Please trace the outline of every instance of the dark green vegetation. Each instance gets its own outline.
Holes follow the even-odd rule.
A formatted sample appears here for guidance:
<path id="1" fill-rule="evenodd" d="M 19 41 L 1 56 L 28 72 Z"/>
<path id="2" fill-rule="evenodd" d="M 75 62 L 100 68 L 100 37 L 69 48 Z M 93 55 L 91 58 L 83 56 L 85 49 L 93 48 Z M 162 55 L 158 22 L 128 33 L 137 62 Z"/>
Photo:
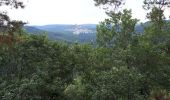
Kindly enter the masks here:
<path id="1" fill-rule="evenodd" d="M 147 16 L 151 23 L 143 28 L 142 35 L 135 31 L 135 27 L 138 20 L 131 17 L 131 11 L 126 9 L 120 12 L 108 12 L 109 18 L 97 25 L 96 42 L 97 42 L 96 46 L 88 44 L 82 44 L 76 43 L 71 45 L 63 42 L 49 41 L 48 36 L 40 34 L 28 34 L 24 32 L 19 28 L 16 28 L 11 46 L 5 43 L 1 43 L 0 48 L 0 100 L 170 100 L 170 27 L 170 22 L 165 21 L 162 7 L 156 5 L 162 5 L 167 6 L 163 3 L 155 4 L 154 3 L 148 4 L 144 6 L 150 5 L 151 9 L 150 13 Z M 115 4 L 119 0 L 95 0 L 98 4 L 107 4 L 107 2 Z M 36 31 L 37 29 L 32 30 Z"/>

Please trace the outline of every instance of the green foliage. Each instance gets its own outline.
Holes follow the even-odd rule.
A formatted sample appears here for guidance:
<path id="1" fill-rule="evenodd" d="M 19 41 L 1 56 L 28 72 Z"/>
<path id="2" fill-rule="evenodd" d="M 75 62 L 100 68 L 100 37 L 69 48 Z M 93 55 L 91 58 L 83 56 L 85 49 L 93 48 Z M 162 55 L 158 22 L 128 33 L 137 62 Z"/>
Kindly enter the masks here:
<path id="1" fill-rule="evenodd" d="M 144 9 L 148 10 L 154 8 L 165 9 L 163 8 L 170 7 L 170 1 L 168 0 L 144 0 L 143 4 L 144 2 L 144 7 L 143 5 Z"/>
<path id="2" fill-rule="evenodd" d="M 136 34 L 134 31 L 135 25 L 138 21 L 136 19 L 132 19 L 131 15 L 131 11 L 125 10 L 122 12 L 114 13 L 116 12 L 111 12 L 107 13 L 111 19 L 107 19 L 98 26 L 97 31 L 97 35 L 98 43 L 99 47 L 108 47 L 114 51 L 111 55 L 117 54 L 116 57 L 114 64 L 110 64 L 113 68 L 120 69 L 121 68 L 126 71 L 129 71 L 129 73 L 132 74 L 132 77 L 127 76 L 130 74 L 126 75 L 128 80 L 120 80 L 121 85 L 116 88 L 114 87 L 112 91 L 108 91 L 112 88 L 110 87 L 105 90 L 110 92 L 107 94 L 112 93 L 111 97 L 112 99 L 141 100 L 148 99 L 150 95 L 155 94 L 151 92 L 156 88 L 161 88 L 165 89 L 169 92 L 169 85 L 168 87 L 169 79 L 169 72 L 170 74 L 169 65 L 169 37 L 169 23 L 164 21 L 165 19 L 164 15 L 164 11 L 160 8 L 151 3 L 150 6 L 153 6 L 151 12 L 146 17 L 150 20 L 151 24 L 145 27 L 143 34 Z M 109 82 L 105 79 L 103 84 L 106 86 L 118 86 L 108 78 Z M 100 97 L 98 99 L 103 98 L 100 100 L 111 99 L 106 94 L 100 94 L 94 97 Z M 91 76 L 96 76 L 92 80 L 96 80 L 97 75 L 103 74 L 100 76 L 104 77 L 103 71 L 99 72 L 94 71 L 92 75 Z M 117 79 L 122 79 L 121 72 L 119 72 L 113 76 L 119 75 Z M 159 92 L 155 95 L 165 95 L 167 94 Z M 161 3 L 162 4 L 154 4 L 160 6 L 168 6 Z M 117 89 L 120 93 L 116 94 L 113 92 Z M 97 82 L 91 87 L 95 87 Z M 168 100 L 167 96 L 163 98 Z M 131 87 L 132 83 L 135 88 Z M 112 59 L 112 55 L 108 58 Z M 110 79 L 112 75 L 108 75 Z M 107 84 L 111 81 L 111 85 Z M 107 75 L 110 72 L 106 71 Z M 162 100 L 160 99 L 152 99 L 155 100 Z M 98 82 L 102 82 L 100 79 Z M 98 90 L 96 90 L 91 93 L 93 93 Z M 122 88 L 121 86 L 126 86 Z M 101 91 L 97 93 L 102 93 Z M 124 74 L 127 72 L 123 72 Z M 120 81 L 116 79 L 115 79 L 115 80 Z M 116 62 L 122 62 L 121 63 Z"/>
<path id="3" fill-rule="evenodd" d="M 97 32 L 96 37 L 97 35 L 97 40 L 96 41 L 99 45 L 100 46 L 108 47 L 112 45 L 109 44 L 112 44 L 114 35 L 115 35 L 114 28 L 111 27 L 113 27 L 110 22 L 110 20 L 105 20 L 105 22 L 101 22 L 97 27 Z"/>
<path id="4" fill-rule="evenodd" d="M 169 85 L 170 81 L 170 66 L 169 59 L 170 61 L 169 44 L 169 30 L 162 29 L 160 34 L 154 34 L 153 25 L 147 27 L 142 35 L 138 35 L 134 33 L 133 28 L 136 22 L 136 20 L 131 19 L 130 11 L 124 10 L 123 14 L 119 13 L 122 16 L 120 21 L 116 18 L 108 21 L 108 23 L 104 22 L 98 26 L 98 30 L 101 36 L 97 38 L 103 38 L 104 41 L 98 42 L 103 44 L 96 47 L 86 44 L 76 44 L 70 45 L 53 41 L 49 41 L 46 35 L 30 35 L 22 33 L 23 34 L 15 37 L 23 36 L 23 41 L 17 42 L 10 47 L 4 44 L 0 46 L 0 91 L 0 99 L 5 100 L 69 100 L 139 100 L 144 100 L 151 99 L 158 95 L 163 95 L 167 98 L 170 89 Z M 161 92 L 155 93 L 155 88 L 166 89 L 167 93 Z M 125 38 L 129 42 L 124 46 L 120 45 Z M 110 24 L 114 25 L 119 25 L 120 29 L 119 31 L 112 26 L 111 28 Z M 110 39 L 115 38 L 114 42 L 106 43 L 109 37 Z M 107 32 L 103 35 L 109 36 L 106 40 L 103 36 L 102 32 Z M 126 32 L 131 36 L 124 36 Z M 169 27 L 169 23 L 164 24 Z M 130 30 L 125 27 L 130 26 Z M 113 34 L 113 36 L 106 35 L 107 34 Z M 110 27 L 110 31 L 109 32 L 107 28 Z M 112 23 L 117 20 L 117 23 Z M 118 37 L 124 38 L 122 40 Z"/>
<path id="5" fill-rule="evenodd" d="M 46 37 L 42 36 L 36 36 L 32 35 L 34 36 L 28 36 L 28 38 L 24 41 L 15 45 L 12 47 L 2 47 L 0 51 L 3 56 L 1 56 L 1 68 L 1 76 L 3 81 L 0 83 L 7 85 L 3 87 L 1 87 L 1 99 L 13 100 L 23 100 L 39 98 L 40 99 L 47 99 L 58 98 L 62 97 L 64 89 L 71 81 L 72 79 L 71 74 L 72 76 L 72 68 L 71 63 L 69 60 L 72 54 L 68 54 L 68 46 L 58 43 L 48 41 Z"/>
<path id="6" fill-rule="evenodd" d="M 16 26 L 16 24 L 20 25 L 24 24 L 22 23 L 23 24 L 16 22 L 18 21 L 13 20 L 15 21 L 10 20 L 10 18 L 7 14 L 7 11 L 2 11 L 1 9 L 0 14 L 0 32 L 7 32 L 11 31 L 11 27 L 13 29 L 18 29 Z M 1 0 L 0 3 L 0 7 L 3 6 L 14 8 L 14 9 L 23 8 L 25 7 L 22 1 L 14 0 Z M 15 32 L 17 31 L 12 31 Z"/>
<path id="7" fill-rule="evenodd" d="M 124 0 L 93 0 L 95 1 L 95 5 L 98 6 L 106 5 L 107 6 L 103 8 L 106 9 L 108 9 L 110 7 L 114 7 L 115 10 L 120 7 L 120 6 L 124 4 Z"/>
<path id="8" fill-rule="evenodd" d="M 110 19 L 106 19 L 105 21 L 100 23 L 97 28 L 97 42 L 99 45 L 100 46 L 109 47 L 114 46 L 118 46 L 118 45 L 122 48 L 126 48 L 130 43 L 132 39 L 132 37 L 135 32 L 135 26 L 138 20 L 136 19 L 132 19 L 131 12 L 131 10 L 125 10 L 127 9 L 123 10 L 123 12 L 116 13 L 112 12 L 108 13 L 108 14 L 110 17 Z"/>
<path id="9" fill-rule="evenodd" d="M 3 100 L 169 100 L 170 86 L 169 87 L 170 79 L 170 27 L 170 23 L 164 21 L 164 15 L 163 10 L 153 7 L 151 12 L 148 15 L 151 24 L 144 28 L 144 32 L 141 34 L 134 33 L 135 26 L 138 20 L 131 17 L 131 10 L 124 10 L 121 12 L 116 13 L 112 12 L 107 13 L 110 18 L 100 23 L 97 27 L 97 40 L 98 46 L 86 44 L 80 44 L 76 43 L 72 45 L 66 44 L 62 42 L 49 41 L 47 35 L 32 35 L 23 33 L 20 27 L 16 28 L 14 40 L 22 36 L 23 41 L 16 41 L 10 46 L 6 44 L 0 44 L 0 99 Z M 106 1 L 95 1 L 98 3 L 104 4 L 114 2 L 105 0 Z"/>

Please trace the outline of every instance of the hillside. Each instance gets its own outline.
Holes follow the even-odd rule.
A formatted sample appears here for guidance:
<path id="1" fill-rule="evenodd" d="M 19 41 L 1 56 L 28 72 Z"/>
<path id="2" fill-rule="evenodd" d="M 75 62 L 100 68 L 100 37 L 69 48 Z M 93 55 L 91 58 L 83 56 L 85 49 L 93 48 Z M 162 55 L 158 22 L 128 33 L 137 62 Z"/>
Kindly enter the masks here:
<path id="1" fill-rule="evenodd" d="M 42 33 L 47 32 L 48 34 L 49 39 L 56 40 L 72 42 L 78 42 L 82 43 L 86 42 L 86 43 L 90 42 L 94 42 L 96 38 L 96 26 L 95 24 L 91 24 L 75 25 L 70 25 L 54 24 L 56 25 L 52 25 L 36 26 L 25 26 L 25 31 L 29 33 Z"/>
<path id="2" fill-rule="evenodd" d="M 24 27 L 26 31 L 26 32 L 31 33 L 37 34 L 38 33 L 44 33 L 44 32 L 48 33 L 48 35 L 49 39 L 54 40 L 64 41 L 71 42 L 88 43 L 95 42 L 96 38 L 96 24 L 84 24 L 80 25 L 74 24 L 76 25 L 62 24 L 55 24 L 51 25 L 35 26 L 26 26 Z M 142 33 L 144 29 L 144 27 L 148 26 L 151 23 L 149 22 L 144 22 L 146 23 L 138 24 L 136 25 L 135 30 L 138 33 Z M 169 22 L 169 20 L 166 21 Z"/>

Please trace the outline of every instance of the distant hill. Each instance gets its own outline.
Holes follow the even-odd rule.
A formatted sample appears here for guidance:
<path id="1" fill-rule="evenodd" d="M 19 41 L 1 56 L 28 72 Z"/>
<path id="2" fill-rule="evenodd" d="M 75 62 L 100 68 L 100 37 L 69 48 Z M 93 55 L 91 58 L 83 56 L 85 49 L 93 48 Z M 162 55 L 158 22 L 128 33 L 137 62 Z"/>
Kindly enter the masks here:
<path id="1" fill-rule="evenodd" d="M 85 43 L 89 43 L 93 42 L 94 43 L 96 39 L 96 26 L 98 25 L 94 24 L 90 24 L 74 25 L 69 25 L 59 24 L 55 24 L 53 25 L 36 26 L 25 26 L 25 28 L 23 28 L 27 31 L 26 32 L 35 34 L 40 33 L 44 33 L 44 32 L 48 33 L 48 35 L 49 39 L 54 40 L 64 41 L 73 42 Z M 139 24 L 137 24 L 135 29 L 137 32 L 141 32 L 143 31 L 143 27 Z"/>
<path id="2" fill-rule="evenodd" d="M 35 33 L 33 34 L 40 33 L 44 33 L 45 31 L 39 29 L 31 26 L 26 26 L 25 25 L 24 30 L 29 33 Z"/>
<path id="3" fill-rule="evenodd" d="M 65 24 L 67 25 L 61 24 L 55 24 L 53 25 L 36 26 L 32 26 L 38 29 L 50 32 L 59 32 L 66 33 L 70 33 L 70 32 L 75 34 L 86 33 L 95 33 L 96 29 L 96 24 L 84 24 L 80 25 L 74 24 L 76 25 L 71 25 L 67 24 L 69 25 Z"/>
<path id="4" fill-rule="evenodd" d="M 36 28 L 32 26 L 24 26 L 24 30 L 28 33 L 35 34 L 47 33 L 49 38 L 49 39 L 53 40 L 66 41 L 62 36 L 62 34 L 55 32 L 56 33 L 46 31 Z"/>
<path id="5" fill-rule="evenodd" d="M 49 39 L 56 40 L 72 42 L 79 42 L 83 43 L 86 42 L 86 43 L 90 42 L 94 42 L 96 39 L 96 26 L 95 24 L 91 24 L 75 25 L 66 25 L 54 24 L 56 25 L 52 25 L 36 26 L 25 26 L 24 28 L 26 32 L 30 33 L 34 33 L 34 34 L 47 32 L 48 34 Z"/>
<path id="6" fill-rule="evenodd" d="M 51 25 L 35 26 L 26 26 L 24 27 L 26 31 L 26 32 L 31 33 L 37 34 L 38 33 L 44 33 L 44 32 L 48 33 L 48 35 L 49 39 L 54 40 L 64 41 L 73 42 L 88 43 L 95 42 L 96 38 L 96 24 L 84 24 L 80 25 L 74 24 L 76 25 L 58 24 L 55 24 Z M 151 22 L 147 22 L 142 24 L 137 24 L 135 27 L 135 31 L 138 33 L 142 33 L 144 29 L 143 26 L 148 26 L 150 23 Z M 167 20 L 167 22 L 170 22 L 170 20 Z"/>

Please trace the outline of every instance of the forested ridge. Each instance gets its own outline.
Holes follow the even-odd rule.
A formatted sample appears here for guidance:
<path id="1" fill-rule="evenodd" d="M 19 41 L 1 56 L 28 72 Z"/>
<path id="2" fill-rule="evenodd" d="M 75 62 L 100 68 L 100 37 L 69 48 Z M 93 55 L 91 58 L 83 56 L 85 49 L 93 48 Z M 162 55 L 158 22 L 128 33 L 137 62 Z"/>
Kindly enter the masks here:
<path id="1" fill-rule="evenodd" d="M 146 15 L 150 22 L 150 24 L 144 27 L 144 31 L 138 34 L 135 30 L 135 26 L 139 21 L 138 19 L 132 18 L 132 14 L 131 10 L 123 9 L 125 10 L 120 10 L 119 6 L 123 6 L 124 2 L 123 0 L 94 0 L 97 6 L 104 6 L 104 8 L 109 18 L 98 24 L 96 30 L 97 30 L 96 37 L 96 44 L 86 44 L 72 43 L 72 44 L 65 42 L 52 41 L 48 39 L 47 34 L 29 34 L 23 31 L 22 27 L 24 23 L 20 21 L 12 21 L 6 13 L 2 12 L 0 15 L 0 24 L 1 28 L 0 43 L 0 100 L 170 100 L 170 22 L 165 21 L 164 10 L 168 8 L 170 4 L 170 0 L 144 0 L 144 9 L 151 11 Z M 23 3 L 16 0 L 1 0 L 0 5 L 5 5 L 16 9 L 25 7 Z M 111 10 L 109 7 L 115 8 Z"/>

